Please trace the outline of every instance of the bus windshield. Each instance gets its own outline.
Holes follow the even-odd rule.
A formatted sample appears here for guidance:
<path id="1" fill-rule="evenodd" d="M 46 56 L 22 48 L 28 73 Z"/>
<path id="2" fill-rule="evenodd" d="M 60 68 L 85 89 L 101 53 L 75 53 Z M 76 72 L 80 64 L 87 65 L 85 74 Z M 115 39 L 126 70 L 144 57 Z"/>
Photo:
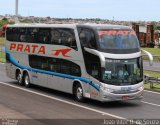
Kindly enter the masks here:
<path id="1" fill-rule="evenodd" d="M 131 85 L 136 84 L 140 82 L 142 82 L 143 78 L 142 60 L 141 58 L 140 58 L 136 58 L 138 59 L 130 59 L 120 60 L 106 59 L 106 63 L 104 72 L 103 73 L 103 82 L 108 83 L 106 84 L 119 85 Z"/>
<path id="2" fill-rule="evenodd" d="M 98 30 L 99 43 L 100 47 L 100 51 L 111 53 L 121 53 L 119 54 L 128 53 L 138 52 L 140 47 L 139 46 L 139 42 L 136 35 L 134 31 L 129 29 L 128 30 L 126 29 L 124 30 L 120 29 L 122 30 L 112 29 L 110 30 L 106 29 L 108 30 L 102 29 L 104 30 Z"/>

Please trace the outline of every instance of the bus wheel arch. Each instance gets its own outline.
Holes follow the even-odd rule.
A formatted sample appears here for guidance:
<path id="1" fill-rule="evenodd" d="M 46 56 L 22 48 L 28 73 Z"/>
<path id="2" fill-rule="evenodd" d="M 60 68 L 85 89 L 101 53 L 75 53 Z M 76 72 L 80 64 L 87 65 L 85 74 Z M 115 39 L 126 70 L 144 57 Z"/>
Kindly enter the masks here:
<path id="1" fill-rule="evenodd" d="M 16 69 L 16 74 L 15 72 L 16 76 L 16 79 L 19 85 L 23 85 L 23 78 L 22 73 L 20 69 Z"/>
<path id="2" fill-rule="evenodd" d="M 84 95 L 84 90 L 82 86 L 81 82 L 78 81 L 74 81 L 73 84 L 73 94 L 76 100 L 80 102 L 84 102 L 84 98 L 85 100 Z"/>
<path id="3" fill-rule="evenodd" d="M 24 70 L 26 71 L 23 71 L 23 80 L 24 84 L 28 89 L 31 85 L 30 80 L 30 77 L 28 71 Z"/>

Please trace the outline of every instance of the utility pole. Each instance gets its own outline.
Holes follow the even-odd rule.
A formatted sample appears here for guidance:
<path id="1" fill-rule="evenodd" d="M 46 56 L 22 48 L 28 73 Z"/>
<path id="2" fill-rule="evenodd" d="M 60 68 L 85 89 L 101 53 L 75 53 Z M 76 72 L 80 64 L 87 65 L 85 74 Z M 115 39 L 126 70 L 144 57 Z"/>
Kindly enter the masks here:
<path id="1" fill-rule="evenodd" d="M 15 14 L 18 18 L 18 0 L 15 0 Z"/>
<path id="2" fill-rule="evenodd" d="M 16 23 L 20 22 L 18 20 L 18 0 L 15 0 L 15 11 L 16 21 L 15 19 Z"/>

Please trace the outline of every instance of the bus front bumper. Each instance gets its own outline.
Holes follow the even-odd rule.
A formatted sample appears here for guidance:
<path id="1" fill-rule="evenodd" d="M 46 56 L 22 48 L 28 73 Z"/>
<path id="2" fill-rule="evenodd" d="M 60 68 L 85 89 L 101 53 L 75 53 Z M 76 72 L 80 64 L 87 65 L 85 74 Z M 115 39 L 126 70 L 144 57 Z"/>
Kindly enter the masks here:
<path id="1" fill-rule="evenodd" d="M 114 101 L 118 101 L 133 100 L 139 100 L 143 98 L 143 90 L 133 93 L 119 94 L 112 93 L 106 92 L 102 92 L 101 97 L 101 101 L 103 102 Z"/>

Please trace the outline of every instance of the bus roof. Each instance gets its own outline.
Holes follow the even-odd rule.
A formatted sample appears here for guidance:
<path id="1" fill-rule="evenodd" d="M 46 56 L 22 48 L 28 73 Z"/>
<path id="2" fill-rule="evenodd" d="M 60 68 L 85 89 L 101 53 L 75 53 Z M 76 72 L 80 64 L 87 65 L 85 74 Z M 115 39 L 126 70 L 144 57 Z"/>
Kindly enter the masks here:
<path id="1" fill-rule="evenodd" d="M 89 24 L 91 23 L 81 24 L 42 24 L 38 23 L 26 24 L 21 23 L 19 24 L 9 25 L 6 27 L 41 27 L 45 28 L 52 27 L 62 27 L 69 28 L 82 27 L 86 27 L 94 29 L 131 29 L 130 27 L 121 25 L 104 24 L 91 24 L 93 23 Z"/>

